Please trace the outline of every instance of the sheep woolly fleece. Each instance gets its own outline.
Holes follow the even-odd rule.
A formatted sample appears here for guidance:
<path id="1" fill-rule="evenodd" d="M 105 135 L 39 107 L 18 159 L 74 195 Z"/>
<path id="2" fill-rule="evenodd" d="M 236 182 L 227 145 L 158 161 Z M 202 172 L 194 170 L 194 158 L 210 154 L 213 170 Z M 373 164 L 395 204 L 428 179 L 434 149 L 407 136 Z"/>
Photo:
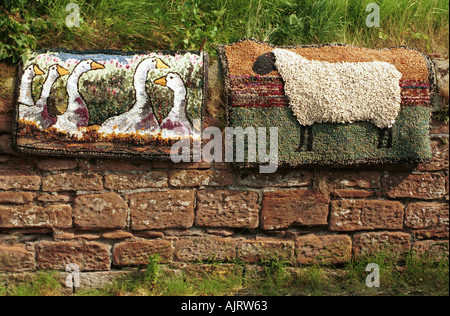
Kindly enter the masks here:
<path id="1" fill-rule="evenodd" d="M 343 62 L 334 63 L 309 60 L 296 53 L 283 49 L 274 49 L 275 59 L 275 64 L 285 83 L 285 93 L 288 98 L 293 112 L 301 125 L 308 126 L 317 123 L 327 122 L 334 123 L 352 123 L 356 121 L 370 121 L 380 128 L 392 127 L 400 111 L 401 95 L 400 80 L 402 75 L 393 65 L 386 62 L 361 62 L 357 63 Z"/>

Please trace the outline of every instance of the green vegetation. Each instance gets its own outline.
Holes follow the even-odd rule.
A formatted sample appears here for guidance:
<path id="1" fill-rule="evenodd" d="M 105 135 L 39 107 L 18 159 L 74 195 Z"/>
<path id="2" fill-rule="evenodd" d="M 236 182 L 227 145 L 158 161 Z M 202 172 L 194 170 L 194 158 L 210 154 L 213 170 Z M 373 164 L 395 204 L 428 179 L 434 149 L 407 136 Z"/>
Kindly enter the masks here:
<path id="1" fill-rule="evenodd" d="M 186 269 L 169 268 L 161 263 L 160 255 L 151 255 L 145 269 L 132 270 L 123 277 L 116 280 L 113 284 L 97 290 L 78 290 L 75 295 L 86 296 L 121 296 L 125 295 L 142 296 L 188 296 L 213 295 L 218 296 L 261 295 L 270 296 L 303 295 L 323 296 L 350 295 L 381 295 L 410 296 L 416 295 L 435 296 L 449 296 L 449 273 L 448 256 L 440 256 L 425 254 L 420 256 L 412 252 L 407 252 L 400 261 L 398 253 L 376 252 L 353 260 L 339 267 L 322 265 L 315 265 L 295 267 L 289 267 L 286 262 L 275 259 L 260 261 L 258 265 L 249 265 L 242 262 L 226 263 L 209 261 L 205 263 L 193 264 Z M 62 286 L 55 272 L 39 272 L 26 282 L 7 287 L 0 282 L 0 296 L 21 296 L 62 295 Z M 365 284 L 369 273 L 366 268 L 369 263 L 377 263 L 380 273 L 380 287 L 369 287 Z"/>
<path id="2" fill-rule="evenodd" d="M 404 45 L 429 53 L 448 54 L 449 36 L 449 0 L 416 1 L 412 0 L 384 0 L 376 1 L 380 9 L 380 27 L 367 28 L 365 21 L 370 12 L 366 11 L 366 5 L 375 1 L 339 0 L 296 0 L 219 0 L 215 1 L 183 0 L 159 1 L 155 0 L 139 1 L 97 0 L 93 1 L 79 0 L 5 0 L 0 7 L 0 59 L 17 62 L 26 50 L 54 47 L 64 47 L 74 49 L 88 49 L 103 48 L 133 50 L 199 49 L 206 38 L 205 49 L 214 57 L 216 45 L 235 41 L 242 38 L 251 37 L 274 44 L 281 45 L 339 42 L 369 47 L 384 47 Z M 78 5 L 80 14 L 79 27 L 67 27 L 66 18 L 75 11 L 70 6 L 66 12 L 67 5 L 72 2 Z"/>

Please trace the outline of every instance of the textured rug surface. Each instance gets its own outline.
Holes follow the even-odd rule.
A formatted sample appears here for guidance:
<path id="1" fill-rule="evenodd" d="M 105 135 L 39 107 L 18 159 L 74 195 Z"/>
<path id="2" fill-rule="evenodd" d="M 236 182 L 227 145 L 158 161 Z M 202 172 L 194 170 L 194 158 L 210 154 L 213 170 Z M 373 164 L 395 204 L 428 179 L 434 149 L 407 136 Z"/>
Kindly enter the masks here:
<path id="1" fill-rule="evenodd" d="M 203 109 L 206 98 L 206 92 L 208 56 L 206 52 L 192 51 L 141 52 L 97 51 L 73 51 L 59 49 L 29 53 L 27 62 L 19 68 L 15 101 L 14 143 L 17 150 L 26 153 L 63 156 L 104 157 L 131 157 L 168 158 L 172 144 L 182 138 L 198 138 L 201 130 Z"/>
<path id="2" fill-rule="evenodd" d="M 242 40 L 232 44 L 220 46 L 218 50 L 223 69 L 227 99 L 228 125 L 234 127 L 278 127 L 278 158 L 281 165 L 295 166 L 300 165 L 349 165 L 362 164 L 424 162 L 431 158 L 429 131 L 432 92 L 435 84 L 433 63 L 417 51 L 406 48 L 396 48 L 375 50 L 339 44 L 328 44 L 316 46 L 288 47 L 277 47 L 251 40 Z"/>

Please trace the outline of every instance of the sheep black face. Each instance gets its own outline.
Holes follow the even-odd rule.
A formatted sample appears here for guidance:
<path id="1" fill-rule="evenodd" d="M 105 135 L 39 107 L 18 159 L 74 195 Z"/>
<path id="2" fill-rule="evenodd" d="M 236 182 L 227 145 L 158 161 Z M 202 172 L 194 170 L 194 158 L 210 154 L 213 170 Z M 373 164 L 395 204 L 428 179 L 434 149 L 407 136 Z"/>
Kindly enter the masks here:
<path id="1" fill-rule="evenodd" d="M 274 53 L 270 52 L 268 52 L 258 57 L 254 63 L 252 69 L 256 74 L 260 75 L 264 75 L 272 71 L 276 70 L 275 63 L 275 57 Z"/>

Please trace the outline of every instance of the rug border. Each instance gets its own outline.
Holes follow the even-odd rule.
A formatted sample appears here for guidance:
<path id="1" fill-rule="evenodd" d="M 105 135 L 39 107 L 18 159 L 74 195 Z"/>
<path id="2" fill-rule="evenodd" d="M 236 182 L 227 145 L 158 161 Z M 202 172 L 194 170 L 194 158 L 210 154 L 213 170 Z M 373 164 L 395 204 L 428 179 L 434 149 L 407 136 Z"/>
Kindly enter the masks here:
<path id="1" fill-rule="evenodd" d="M 232 109 L 230 73 L 228 65 L 228 61 L 225 48 L 246 41 L 250 41 L 273 48 L 289 49 L 298 48 L 341 46 L 360 48 L 367 48 L 350 44 L 340 43 L 308 44 L 295 46 L 291 45 L 287 46 L 279 46 L 257 40 L 253 38 L 244 38 L 231 43 L 218 45 L 216 46 L 217 51 L 224 76 L 224 89 L 226 96 L 226 114 L 227 126 L 231 126 L 230 117 Z M 345 166 L 367 166 L 385 164 L 400 164 L 409 163 L 413 164 L 428 163 L 433 159 L 431 158 L 413 158 L 409 159 L 401 158 L 398 159 L 392 158 L 366 159 L 362 160 L 358 159 L 341 161 L 339 162 L 328 160 L 317 162 L 312 162 L 308 161 L 302 162 L 280 161 L 278 167 L 310 167 L 323 165 L 332 167 Z M 415 49 L 404 46 L 394 46 L 385 48 L 375 48 L 372 50 L 388 50 L 397 48 L 401 48 L 417 52 L 424 58 L 427 66 L 428 74 L 430 85 L 430 98 L 431 102 L 430 111 L 430 123 L 432 113 L 431 109 L 433 106 L 432 102 L 434 95 L 437 91 L 438 86 L 437 75 L 435 65 L 429 56 Z M 230 162 L 234 167 L 239 169 L 250 168 L 254 168 L 261 165 L 260 163 L 238 162 Z"/>
<path id="2" fill-rule="evenodd" d="M 18 107 L 18 95 L 21 75 L 23 71 L 20 63 L 17 67 L 15 81 L 15 87 L 12 100 L 14 107 L 14 120 L 12 128 L 12 145 L 17 152 L 27 154 L 35 154 L 40 156 L 53 157 L 93 158 L 103 158 L 122 159 L 126 158 L 155 160 L 170 160 L 170 154 L 157 154 L 155 155 L 142 153 L 138 153 L 100 152 L 91 150 L 87 151 L 68 151 L 57 149 L 41 149 L 17 145 L 17 134 L 19 114 Z M 202 97 L 200 118 L 202 131 L 205 123 L 205 109 L 207 100 L 208 86 L 209 56 L 207 51 L 183 50 L 147 51 L 124 51 L 108 49 L 98 50 L 74 50 L 63 48 L 52 48 L 32 51 L 38 53 L 55 52 L 59 52 L 83 55 L 97 54 L 124 55 L 129 55 L 155 53 L 159 53 L 172 55 L 177 53 L 182 54 L 191 53 L 198 54 L 203 53 L 203 80 Z M 189 157 L 189 161 L 193 161 L 194 157 L 194 153 L 190 153 Z M 182 156 L 183 162 L 187 156 Z M 201 146 L 203 141 L 201 137 Z"/>

